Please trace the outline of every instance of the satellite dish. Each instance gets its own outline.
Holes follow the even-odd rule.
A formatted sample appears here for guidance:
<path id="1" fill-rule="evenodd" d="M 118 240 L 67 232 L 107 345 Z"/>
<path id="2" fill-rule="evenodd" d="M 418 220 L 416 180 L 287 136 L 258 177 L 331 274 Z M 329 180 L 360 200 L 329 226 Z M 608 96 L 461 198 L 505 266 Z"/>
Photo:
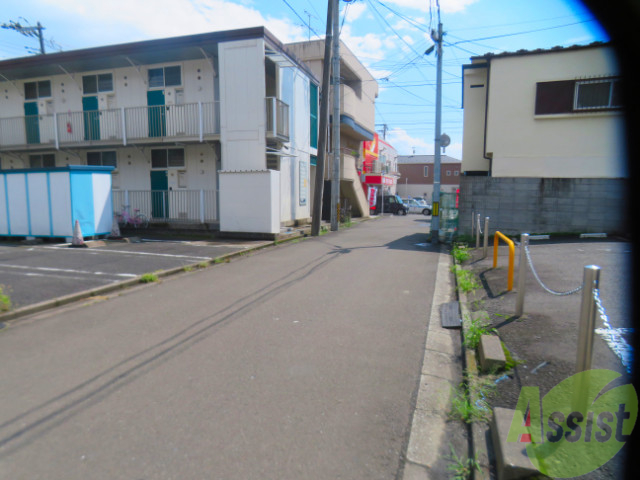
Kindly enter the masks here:
<path id="1" fill-rule="evenodd" d="M 441 147 L 445 148 L 446 147 L 450 145 L 450 141 L 451 141 L 450 137 L 445 133 L 441 135 Z"/>

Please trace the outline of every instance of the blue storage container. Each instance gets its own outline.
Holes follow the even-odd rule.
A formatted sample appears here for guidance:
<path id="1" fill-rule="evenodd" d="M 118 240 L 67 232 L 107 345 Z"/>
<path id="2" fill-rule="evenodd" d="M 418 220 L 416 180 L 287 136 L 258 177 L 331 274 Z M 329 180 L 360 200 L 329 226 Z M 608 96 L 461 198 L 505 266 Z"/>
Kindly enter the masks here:
<path id="1" fill-rule="evenodd" d="M 0 170 L 0 236 L 49 237 L 72 238 L 75 223 L 78 219 L 83 237 L 111 234 L 113 218 L 111 171 L 114 167 L 92 166 L 68 166 L 56 168 Z"/>

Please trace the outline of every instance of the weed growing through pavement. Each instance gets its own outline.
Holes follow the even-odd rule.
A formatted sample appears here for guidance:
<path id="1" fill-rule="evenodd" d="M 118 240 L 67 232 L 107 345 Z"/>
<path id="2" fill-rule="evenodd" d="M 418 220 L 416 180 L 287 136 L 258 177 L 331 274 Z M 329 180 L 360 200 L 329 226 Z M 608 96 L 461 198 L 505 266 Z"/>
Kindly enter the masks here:
<path id="1" fill-rule="evenodd" d="M 452 255 L 457 263 L 461 263 L 471 258 L 471 253 L 466 245 L 459 243 L 455 243 L 452 249 Z"/>
<path id="2" fill-rule="evenodd" d="M 465 480 L 473 478 L 474 471 L 481 471 L 479 463 L 477 459 L 477 455 L 473 458 L 464 458 L 457 455 L 452 445 L 450 443 L 451 454 L 449 458 L 453 463 L 447 467 L 447 470 L 452 471 L 454 475 L 452 478 L 456 480 Z"/>
<path id="3" fill-rule="evenodd" d="M 464 269 L 458 265 L 453 265 L 451 268 L 452 272 L 456 275 L 458 286 L 459 289 L 465 293 L 471 292 L 479 288 L 480 284 L 476 280 L 473 272 Z"/>
<path id="4" fill-rule="evenodd" d="M 157 274 L 153 273 L 144 273 L 140 278 L 140 283 L 150 283 L 157 282 L 158 278 Z"/>
<path id="5" fill-rule="evenodd" d="M 0 284 L 0 311 L 9 311 L 11 308 L 12 303 L 11 302 L 10 296 L 6 293 L 4 293 L 4 286 Z"/>
<path id="6" fill-rule="evenodd" d="M 454 393 L 449 417 L 455 420 L 460 420 L 466 423 L 481 422 L 489 422 L 491 415 L 491 410 L 487 401 L 495 389 L 495 385 L 491 377 L 480 377 L 471 375 L 467 375 L 466 380 L 461 383 Z"/>
<path id="7" fill-rule="evenodd" d="M 468 349 L 474 350 L 478 347 L 482 335 L 493 334 L 497 334 L 496 328 L 490 328 L 490 322 L 488 317 L 482 317 L 470 318 L 466 315 L 463 321 L 465 325 L 464 334 L 464 338 L 463 345 Z"/>

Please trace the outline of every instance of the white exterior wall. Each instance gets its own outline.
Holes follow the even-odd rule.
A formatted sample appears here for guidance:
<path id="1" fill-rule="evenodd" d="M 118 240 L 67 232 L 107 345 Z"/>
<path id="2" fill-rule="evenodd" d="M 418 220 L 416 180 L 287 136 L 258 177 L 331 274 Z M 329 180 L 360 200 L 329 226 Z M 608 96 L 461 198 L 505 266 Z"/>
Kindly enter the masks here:
<path id="1" fill-rule="evenodd" d="M 581 50 L 497 58 L 491 60 L 487 141 L 486 152 L 493 152 L 492 175 L 496 177 L 587 178 L 620 178 L 628 175 L 624 151 L 624 120 L 621 112 L 610 112 L 538 116 L 534 114 L 535 104 L 536 82 L 563 80 L 597 76 L 611 76 L 619 74 L 612 51 L 608 48 L 590 48 Z"/>
<path id="2" fill-rule="evenodd" d="M 301 219 L 307 219 L 311 217 L 310 206 L 310 110 L 310 79 L 298 69 L 292 68 L 281 68 L 280 72 L 281 82 L 281 99 L 290 106 L 290 141 L 286 149 L 292 156 L 283 156 L 280 160 L 281 219 L 283 223 Z"/>
<path id="3" fill-rule="evenodd" d="M 487 83 L 487 68 L 474 68 L 472 69 L 465 69 L 463 81 L 464 86 L 463 101 L 464 114 L 463 123 L 463 150 L 462 171 L 488 171 L 490 167 L 489 159 L 483 158 L 484 146 L 485 106 L 486 101 Z"/>
<path id="4" fill-rule="evenodd" d="M 225 198 L 225 203 L 220 213 L 220 230 L 224 232 L 247 232 L 280 233 L 280 181 L 280 172 L 272 170 L 264 170 L 252 172 L 220 172 L 221 203 Z"/>
<path id="5" fill-rule="evenodd" d="M 148 76 L 148 68 L 181 65 L 182 86 L 165 88 L 165 99 L 167 106 L 175 103 L 175 90 L 184 89 L 184 103 L 214 102 L 214 74 L 213 67 L 207 59 L 178 62 L 171 62 L 140 66 L 140 71 L 133 67 L 100 70 L 77 73 L 55 75 L 12 82 L 0 81 L 0 118 L 19 117 L 24 116 L 24 83 L 42 80 L 51 80 L 52 97 L 37 99 L 40 114 L 57 112 L 62 113 L 82 111 L 82 77 L 96 74 L 113 73 L 113 91 L 95 94 L 98 98 L 99 109 L 143 106 L 147 106 Z"/>
<path id="6" fill-rule="evenodd" d="M 264 39 L 251 39 L 221 43 L 219 47 L 220 91 L 221 98 L 220 105 L 221 134 L 223 170 L 262 170 L 266 168 L 266 151 L 265 62 Z"/>

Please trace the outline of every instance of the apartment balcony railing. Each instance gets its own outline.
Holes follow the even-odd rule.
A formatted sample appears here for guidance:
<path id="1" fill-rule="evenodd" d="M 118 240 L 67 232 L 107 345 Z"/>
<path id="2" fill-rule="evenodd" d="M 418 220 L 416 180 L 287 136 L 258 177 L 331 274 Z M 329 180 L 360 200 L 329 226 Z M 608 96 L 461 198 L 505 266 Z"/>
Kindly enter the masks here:
<path id="1" fill-rule="evenodd" d="M 181 190 L 112 190 L 113 208 L 116 214 L 122 212 L 123 208 L 127 209 L 129 214 L 134 217 L 136 213 L 142 213 L 153 223 L 210 223 L 218 220 L 217 208 L 218 200 L 218 192 L 214 190 Z"/>
<path id="2" fill-rule="evenodd" d="M 283 141 L 289 141 L 289 105 L 274 97 L 266 97 L 266 104 L 267 126 L 267 138 Z"/>
<path id="3" fill-rule="evenodd" d="M 125 145 L 129 142 L 167 138 L 181 138 L 194 141 L 203 141 L 206 136 L 220 135 L 219 102 L 201 102 L 189 104 L 157 106 L 125 107 L 114 109 L 33 115 L 20 117 L 0 118 L 0 149 L 6 150 L 39 147 L 56 148 L 87 145 Z"/>

